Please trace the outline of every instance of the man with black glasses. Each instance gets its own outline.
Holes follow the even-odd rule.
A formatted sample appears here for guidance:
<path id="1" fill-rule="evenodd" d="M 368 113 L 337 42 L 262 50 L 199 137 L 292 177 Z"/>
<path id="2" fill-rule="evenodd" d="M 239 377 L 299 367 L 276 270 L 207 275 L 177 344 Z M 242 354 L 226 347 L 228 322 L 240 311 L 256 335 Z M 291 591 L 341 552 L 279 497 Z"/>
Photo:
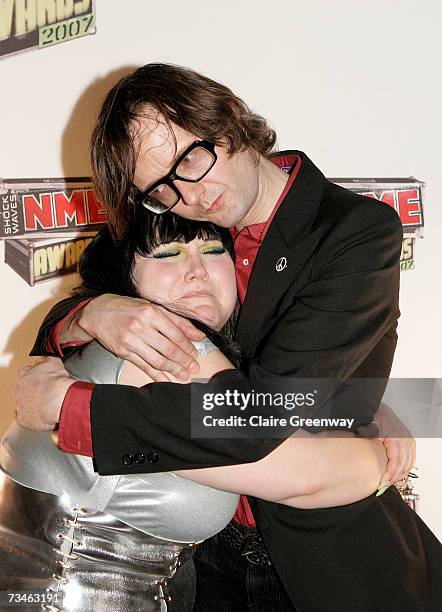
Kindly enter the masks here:
<path id="1" fill-rule="evenodd" d="M 237 283 L 240 308 L 236 337 L 247 358 L 238 380 L 254 382 L 266 377 L 319 378 L 388 378 L 396 343 L 400 255 L 402 233 L 399 218 L 389 206 L 356 195 L 328 182 L 306 155 L 295 150 L 272 155 L 276 137 L 263 118 L 255 114 L 226 87 L 188 69 L 152 63 L 121 80 L 107 95 L 92 138 L 92 163 L 95 182 L 115 239 L 122 238 L 143 208 L 155 214 L 175 214 L 232 228 L 235 242 Z M 249 438 L 192 440 L 184 436 L 190 421 L 190 385 L 151 384 L 143 388 L 73 383 L 59 365 L 50 361 L 27 371 L 17 391 L 19 423 L 32 429 L 52 429 L 59 421 L 61 450 L 93 456 L 97 470 L 103 474 L 165 471 L 249 462 L 260 459 L 273 450 L 282 440 Z M 199 595 L 197 609 L 233 610 L 246 608 L 270 611 L 352 608 L 361 606 L 361 588 L 367 601 L 387 601 L 398 586 L 373 584 L 368 578 L 385 572 L 380 569 L 359 576 L 360 583 L 346 584 L 344 576 L 332 580 L 299 555 L 301 531 L 328 533 L 322 550 L 311 548 L 315 558 L 324 554 L 322 567 L 327 568 L 329 549 L 340 536 L 330 522 L 303 524 L 295 509 L 243 497 L 232 525 L 223 536 L 202 546 L 200 557 L 207 592 Z M 72 297 L 55 306 L 44 321 L 32 354 L 65 355 L 72 347 L 95 338 L 108 349 L 144 370 L 155 382 L 168 382 L 168 373 L 185 380 L 198 369 L 191 340 L 201 340 L 201 335 L 190 323 L 156 305 L 132 298 L 104 295 L 85 303 Z M 385 439 L 391 482 L 404 477 L 413 461 L 413 441 Z M 355 418 L 353 430 L 371 420 L 372 413 Z"/>

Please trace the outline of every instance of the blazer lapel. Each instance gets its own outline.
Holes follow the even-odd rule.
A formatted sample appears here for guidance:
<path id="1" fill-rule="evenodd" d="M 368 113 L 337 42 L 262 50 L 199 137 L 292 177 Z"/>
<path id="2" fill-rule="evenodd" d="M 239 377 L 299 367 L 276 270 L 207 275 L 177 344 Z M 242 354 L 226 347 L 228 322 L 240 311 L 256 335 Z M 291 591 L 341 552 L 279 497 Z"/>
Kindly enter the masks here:
<path id="1" fill-rule="evenodd" d="M 305 154 L 296 151 L 302 158 L 302 165 L 296 178 L 284 201 L 279 208 L 265 236 L 254 265 L 245 300 L 242 306 L 238 323 L 236 338 L 246 355 L 252 356 L 256 349 L 264 323 L 269 319 L 286 291 L 296 280 L 315 248 L 321 236 L 321 231 L 311 231 L 313 222 L 317 214 L 324 190 L 325 184 L 325 177 L 308 158 Z"/>

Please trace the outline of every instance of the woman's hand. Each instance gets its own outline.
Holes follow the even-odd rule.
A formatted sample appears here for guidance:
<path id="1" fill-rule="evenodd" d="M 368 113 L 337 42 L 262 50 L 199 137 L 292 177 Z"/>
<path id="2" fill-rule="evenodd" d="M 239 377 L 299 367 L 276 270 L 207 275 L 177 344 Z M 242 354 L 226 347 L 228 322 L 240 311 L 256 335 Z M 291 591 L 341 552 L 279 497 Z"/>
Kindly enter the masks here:
<path id="1" fill-rule="evenodd" d="M 381 482 L 386 487 L 399 481 L 407 477 L 412 468 L 414 467 L 416 459 L 416 443 L 413 437 L 409 438 L 380 437 L 379 439 L 383 442 L 386 452 L 388 461 L 385 473 L 382 477 Z"/>
<path id="2" fill-rule="evenodd" d="M 381 403 L 374 420 L 372 424 L 358 429 L 358 433 L 363 437 L 375 437 L 383 442 L 387 456 L 388 463 L 381 480 L 381 485 L 383 484 L 387 487 L 407 477 L 410 470 L 414 467 L 416 459 L 416 443 L 414 438 L 411 433 L 388 405 Z"/>
<path id="3" fill-rule="evenodd" d="M 95 338 L 107 349 L 121 358 L 129 361 L 147 374 L 155 382 L 165 382 L 169 380 L 168 374 L 178 379 L 187 380 L 191 374 L 198 372 L 199 367 L 196 357 L 197 353 L 190 340 L 202 340 L 205 336 L 187 320 L 159 306 L 140 298 L 131 298 L 109 294 L 105 294 L 92 300 L 76 313 L 69 324 L 70 329 L 77 325 L 89 338 Z M 63 342 L 71 339 L 64 333 L 62 337 Z"/>

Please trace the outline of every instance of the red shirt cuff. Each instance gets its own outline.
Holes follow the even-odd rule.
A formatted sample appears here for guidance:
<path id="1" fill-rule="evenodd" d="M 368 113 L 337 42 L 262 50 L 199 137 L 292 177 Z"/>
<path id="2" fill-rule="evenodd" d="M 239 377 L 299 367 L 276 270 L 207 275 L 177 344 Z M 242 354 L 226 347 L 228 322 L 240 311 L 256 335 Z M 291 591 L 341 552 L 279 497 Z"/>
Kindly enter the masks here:
<path id="1" fill-rule="evenodd" d="M 78 381 L 70 386 L 65 396 L 61 410 L 59 425 L 59 430 L 58 447 L 65 452 L 93 457 L 92 436 L 91 430 L 90 407 L 92 392 L 95 385 L 92 383 L 82 381 Z"/>
<path id="2" fill-rule="evenodd" d="M 60 343 L 60 337 L 62 329 L 71 317 L 94 298 L 88 298 L 79 303 L 79 304 L 69 311 L 69 313 L 54 326 L 51 331 L 46 342 L 46 351 L 49 353 L 55 354 L 62 358 L 64 355 L 63 348 L 71 346 L 80 346 L 89 342 L 90 341 L 83 341 L 75 340 L 64 343 Z"/>

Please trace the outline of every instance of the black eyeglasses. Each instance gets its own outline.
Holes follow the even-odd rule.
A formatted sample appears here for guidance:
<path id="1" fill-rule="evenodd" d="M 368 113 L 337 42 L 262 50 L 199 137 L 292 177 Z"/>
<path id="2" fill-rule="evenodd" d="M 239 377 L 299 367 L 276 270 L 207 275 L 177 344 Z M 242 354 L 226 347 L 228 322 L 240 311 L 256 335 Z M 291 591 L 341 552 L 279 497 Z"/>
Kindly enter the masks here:
<path id="1" fill-rule="evenodd" d="M 181 194 L 173 182 L 177 180 L 194 183 L 200 181 L 211 169 L 217 160 L 217 156 L 215 152 L 215 144 L 203 140 L 199 140 L 191 144 L 182 154 L 175 163 L 168 174 L 157 181 L 150 187 L 146 191 L 142 192 L 132 185 L 132 191 L 129 197 L 129 201 L 136 205 L 140 204 L 154 213 L 161 214 L 170 210 L 178 203 L 181 198 Z"/>

